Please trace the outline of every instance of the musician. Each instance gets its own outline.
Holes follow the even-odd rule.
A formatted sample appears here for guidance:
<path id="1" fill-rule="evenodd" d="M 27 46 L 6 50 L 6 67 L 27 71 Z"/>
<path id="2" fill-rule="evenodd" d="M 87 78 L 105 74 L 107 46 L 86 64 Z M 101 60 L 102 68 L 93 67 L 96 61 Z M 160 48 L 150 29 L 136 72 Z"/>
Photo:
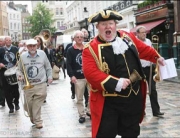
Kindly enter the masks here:
<path id="1" fill-rule="evenodd" d="M 20 70 L 20 74 L 16 75 L 18 76 L 18 80 L 22 81 L 24 77 L 23 72 L 28 72 L 27 73 L 27 78 L 30 84 L 34 86 L 35 87 L 25 90 L 24 88 L 24 98 L 26 98 L 27 102 L 24 103 L 24 107 L 25 111 L 27 111 L 30 117 L 30 121 L 39 129 L 43 127 L 42 123 L 43 123 L 42 119 L 41 118 L 41 107 L 47 95 L 47 85 L 46 81 L 48 78 L 48 83 L 52 83 L 52 69 L 49 61 L 44 51 L 37 49 L 37 40 L 33 39 L 30 39 L 26 41 L 26 43 L 28 51 L 22 53 L 20 57 L 24 66 L 25 70 L 26 71 L 23 71 L 23 68 L 21 63 L 18 64 L 19 70 Z"/>
<path id="2" fill-rule="evenodd" d="M 141 40 L 137 39 L 133 33 L 128 32 L 121 30 L 117 30 L 117 20 L 121 20 L 124 18 L 119 13 L 111 10 L 102 10 L 91 16 L 88 20 L 91 23 L 97 22 L 96 28 L 98 29 L 99 34 L 91 41 L 85 45 L 82 55 L 82 60 L 84 76 L 90 84 L 91 88 L 90 97 L 90 102 L 92 125 L 92 137 L 109 137 L 113 138 L 120 134 L 122 138 L 132 137 L 135 138 L 140 134 L 140 127 L 139 123 L 142 121 L 144 110 L 146 91 L 146 85 L 143 72 L 140 61 L 140 58 L 148 60 L 155 63 L 157 61 L 162 65 L 164 65 L 164 59 L 153 49 L 142 42 Z M 136 70 L 142 78 L 141 80 L 138 78 L 134 83 L 129 79 L 134 70 Z"/>
<path id="3" fill-rule="evenodd" d="M 51 43 L 49 43 L 51 42 L 47 43 L 46 47 L 44 49 L 45 54 L 46 52 L 46 56 L 47 56 L 52 68 L 53 68 L 53 67 L 55 64 L 55 57 L 53 56 L 53 52 L 51 48 Z"/>
<path id="4" fill-rule="evenodd" d="M 64 46 L 65 45 L 62 44 L 58 45 L 55 52 L 56 52 L 55 57 L 56 61 L 56 65 L 60 68 L 59 69 L 63 68 L 62 69 L 64 75 L 64 78 L 66 78 L 65 67 L 64 51 Z"/>
<path id="5" fill-rule="evenodd" d="M 11 37 L 10 36 L 6 36 L 5 39 L 5 46 L 1 48 L 0 49 L 0 76 L 2 83 L 3 87 L 2 88 L 5 94 L 5 98 L 7 102 L 8 106 L 10 110 L 9 113 L 14 113 L 14 104 L 15 106 L 15 110 L 19 110 L 20 109 L 19 104 L 19 97 L 18 84 L 12 85 L 11 85 L 7 82 L 6 77 L 4 74 L 6 70 L 11 68 L 15 66 L 16 64 L 16 53 L 18 52 L 18 48 L 17 47 L 12 45 Z"/>
<path id="6" fill-rule="evenodd" d="M 160 117 L 161 117 L 165 114 L 162 112 L 160 112 L 160 106 L 158 100 L 158 94 L 156 88 L 156 83 L 153 79 L 153 77 L 155 74 L 155 65 L 154 65 L 150 62 L 142 59 L 140 60 L 143 68 L 144 74 L 146 75 L 146 79 L 150 88 L 149 91 L 150 91 L 149 98 L 150 96 L 150 101 L 152 109 L 152 112 L 153 116 Z M 136 30 L 137 38 L 138 38 L 146 44 L 152 47 L 152 42 L 147 38 L 146 37 L 146 28 L 143 26 L 138 26 Z"/>
<path id="7" fill-rule="evenodd" d="M 0 78 L 0 104 L 3 108 L 5 105 L 5 97 L 4 93 L 2 89 L 2 83 Z M 0 39 L 0 47 L 4 47 L 5 45 L 4 36 L 1 36 Z"/>
<path id="8" fill-rule="evenodd" d="M 37 49 L 44 50 L 44 46 L 42 38 L 38 35 L 33 38 L 36 40 L 37 40 Z"/>

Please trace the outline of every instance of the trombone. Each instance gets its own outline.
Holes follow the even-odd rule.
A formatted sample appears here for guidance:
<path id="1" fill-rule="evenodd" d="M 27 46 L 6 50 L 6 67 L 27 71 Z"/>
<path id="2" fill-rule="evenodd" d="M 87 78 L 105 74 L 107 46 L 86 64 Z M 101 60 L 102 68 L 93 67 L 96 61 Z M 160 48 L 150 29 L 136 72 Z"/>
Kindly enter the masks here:
<path id="1" fill-rule="evenodd" d="M 157 61 L 155 71 L 156 74 L 153 76 L 153 79 L 155 82 L 159 82 L 160 80 L 159 68 L 159 64 Z M 158 45 L 159 41 L 159 37 L 157 35 L 153 35 L 152 38 L 152 44 L 157 51 L 158 53 L 158 47 L 159 49 Z"/>
<path id="2" fill-rule="evenodd" d="M 26 90 L 33 88 L 34 86 L 30 84 L 29 80 L 28 80 L 26 71 L 24 65 L 20 56 L 20 54 L 18 51 L 16 54 L 17 64 L 16 62 L 17 67 L 19 63 L 20 66 L 20 63 L 22 67 L 22 71 L 24 76 L 25 82 L 25 84 L 22 89 L 21 85 L 22 87 L 22 82 L 18 81 L 19 91 Z M 23 105 L 24 113 L 24 114 L 26 117 L 30 117 L 30 116 L 26 114 L 24 107 L 24 103 L 25 101 L 26 105 L 27 105 L 27 111 L 29 114 L 29 107 L 27 101 L 27 99 L 25 94 L 24 92 L 24 102 L 23 102 L 22 96 L 21 99 Z M 18 79 L 18 77 L 16 72 L 17 81 Z"/>

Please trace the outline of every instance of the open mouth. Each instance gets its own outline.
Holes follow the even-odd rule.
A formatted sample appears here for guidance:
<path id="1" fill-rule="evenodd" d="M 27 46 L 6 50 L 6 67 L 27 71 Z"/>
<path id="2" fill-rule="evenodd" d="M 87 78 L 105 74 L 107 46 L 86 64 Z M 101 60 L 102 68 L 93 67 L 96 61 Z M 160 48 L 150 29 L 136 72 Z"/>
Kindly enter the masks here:
<path id="1" fill-rule="evenodd" d="M 105 35 L 110 35 L 111 33 L 111 31 L 109 30 L 105 32 L 107 34 Z"/>

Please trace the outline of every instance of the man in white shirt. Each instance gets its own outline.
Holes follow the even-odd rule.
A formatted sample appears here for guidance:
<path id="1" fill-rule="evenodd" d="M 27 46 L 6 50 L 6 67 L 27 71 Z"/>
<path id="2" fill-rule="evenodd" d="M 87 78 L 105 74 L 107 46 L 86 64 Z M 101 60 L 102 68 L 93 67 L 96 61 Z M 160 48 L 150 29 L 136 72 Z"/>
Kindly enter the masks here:
<path id="1" fill-rule="evenodd" d="M 161 112 L 160 111 L 160 105 L 159 107 L 157 92 L 156 87 L 156 83 L 153 79 L 153 77 L 155 74 L 155 66 L 150 62 L 146 60 L 141 59 L 141 61 L 140 59 L 143 69 L 143 70 L 146 76 L 146 79 L 150 88 L 149 91 L 150 89 L 150 101 L 152 109 L 153 116 L 160 117 L 165 114 Z M 141 40 L 146 44 L 147 44 L 147 45 L 152 47 L 152 45 L 151 41 L 147 38 L 146 37 L 146 28 L 143 26 L 138 26 L 136 31 L 137 37 Z"/>

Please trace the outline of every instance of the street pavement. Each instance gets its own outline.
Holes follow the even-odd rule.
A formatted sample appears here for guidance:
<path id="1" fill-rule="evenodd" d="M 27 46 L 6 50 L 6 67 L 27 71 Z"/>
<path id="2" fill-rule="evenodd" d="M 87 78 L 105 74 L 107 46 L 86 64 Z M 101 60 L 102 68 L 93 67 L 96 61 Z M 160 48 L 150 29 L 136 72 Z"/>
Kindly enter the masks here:
<path id="1" fill-rule="evenodd" d="M 26 117 L 24 113 L 21 98 L 20 101 L 20 110 L 12 114 L 9 114 L 9 110 L 7 106 L 3 107 L 0 107 L 0 137 L 91 137 L 91 121 L 89 117 L 86 117 L 86 122 L 81 125 L 78 121 L 79 118 L 76 106 L 76 100 L 72 100 L 71 98 L 70 81 L 68 76 L 65 80 L 61 71 L 59 80 L 55 80 L 52 84 L 48 86 L 47 94 L 47 102 L 43 104 L 42 110 L 43 128 L 41 129 L 36 129 L 30 121 L 29 117 Z M 147 96 L 146 109 L 146 115 L 141 125 L 141 133 L 139 137 L 150 137 L 148 138 L 155 137 L 179 137 L 180 133 L 179 129 L 180 127 L 180 87 L 179 83 L 165 81 L 157 82 L 157 87 L 159 103 L 161 108 L 161 112 L 165 112 L 164 118 L 153 117 L 150 104 L 149 96 Z M 21 97 L 23 94 L 21 92 Z"/>

